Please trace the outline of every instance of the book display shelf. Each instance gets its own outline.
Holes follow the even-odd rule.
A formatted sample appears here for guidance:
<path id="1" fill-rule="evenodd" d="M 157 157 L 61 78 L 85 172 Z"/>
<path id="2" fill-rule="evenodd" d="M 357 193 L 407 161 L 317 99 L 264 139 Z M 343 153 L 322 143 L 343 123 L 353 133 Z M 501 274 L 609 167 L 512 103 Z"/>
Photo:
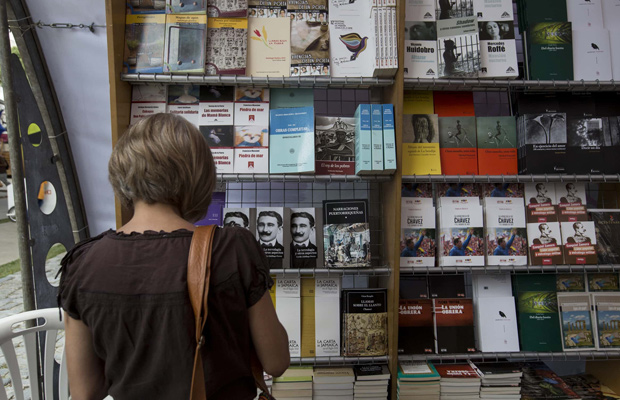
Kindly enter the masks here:
<path id="1" fill-rule="evenodd" d="M 587 361 L 587 369 L 616 391 L 620 390 L 620 351 L 604 350 L 598 351 L 439 354 L 398 355 L 399 283 L 402 276 L 420 275 L 486 273 L 539 274 L 545 272 L 619 272 L 620 265 L 577 265 L 449 267 L 400 268 L 401 183 L 406 182 L 431 183 L 565 182 L 620 183 L 620 174 L 572 175 L 561 174 L 525 175 L 402 175 L 402 161 L 403 99 L 405 90 L 464 91 L 501 91 L 511 93 L 515 91 L 620 91 L 614 81 L 540 81 L 493 79 L 404 79 L 403 57 L 399 57 L 399 68 L 393 78 L 276 77 L 270 78 L 258 78 L 241 76 L 215 76 L 180 74 L 122 74 L 125 28 L 125 0 L 106 0 L 106 8 L 112 130 L 112 143 L 116 142 L 130 123 L 131 86 L 149 83 L 214 85 L 327 89 L 367 89 L 379 93 L 379 102 L 394 104 L 397 157 L 397 171 L 392 175 L 345 175 L 341 176 L 282 174 L 218 174 L 218 180 L 239 193 L 263 191 L 258 185 L 267 185 L 271 191 L 274 187 L 285 196 L 288 190 L 322 192 L 330 190 L 347 191 L 351 185 L 363 185 L 372 203 L 376 205 L 370 215 L 372 243 L 377 249 L 373 253 L 372 267 L 357 269 L 334 269 L 320 268 L 298 269 L 275 269 L 271 271 L 283 277 L 364 276 L 377 280 L 379 287 L 387 288 L 388 342 L 388 355 L 376 357 L 291 357 L 291 365 L 305 364 L 334 366 L 379 363 L 388 365 L 392 375 L 391 398 L 396 399 L 398 362 L 427 360 L 442 363 L 453 363 L 469 359 L 488 361 L 517 360 Z M 404 46 L 403 27 L 405 23 L 404 1 L 396 1 L 398 54 L 403 54 Z M 117 203 L 116 214 L 119 226 L 129 219 L 130 214 Z M 273 205 L 280 202 L 270 198 L 264 206 Z M 241 198 L 238 207 L 252 203 Z M 315 198 L 307 207 L 316 207 L 317 202 Z M 298 184 L 294 189 L 289 189 L 288 184 Z"/>

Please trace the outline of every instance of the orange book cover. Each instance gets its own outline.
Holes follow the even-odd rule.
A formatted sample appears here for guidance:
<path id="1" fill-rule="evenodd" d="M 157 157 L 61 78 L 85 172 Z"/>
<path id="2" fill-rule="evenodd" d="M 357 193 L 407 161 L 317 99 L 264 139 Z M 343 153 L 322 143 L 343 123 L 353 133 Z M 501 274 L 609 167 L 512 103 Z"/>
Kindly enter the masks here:
<path id="1" fill-rule="evenodd" d="M 445 117 L 439 119 L 439 132 L 441 163 L 441 170 L 444 175 L 478 175 L 478 170 L 476 136 L 476 117 Z"/>
<path id="2" fill-rule="evenodd" d="M 434 113 L 440 117 L 453 117 L 464 116 L 473 117 L 475 116 L 473 96 L 473 92 L 442 92 L 436 91 L 433 96 L 434 104 Z"/>
<path id="3" fill-rule="evenodd" d="M 518 174 L 516 141 L 516 123 L 514 117 L 477 117 L 476 121 L 478 156 L 478 173 L 481 175 L 514 175 Z"/>

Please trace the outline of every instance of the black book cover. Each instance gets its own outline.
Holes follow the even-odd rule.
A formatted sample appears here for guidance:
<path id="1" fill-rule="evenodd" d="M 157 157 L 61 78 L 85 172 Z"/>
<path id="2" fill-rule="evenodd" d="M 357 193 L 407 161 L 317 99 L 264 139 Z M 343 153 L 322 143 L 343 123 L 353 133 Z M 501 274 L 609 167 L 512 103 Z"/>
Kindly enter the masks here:
<path id="1" fill-rule="evenodd" d="M 343 310 L 342 321 L 342 334 L 343 356 L 381 356 L 386 355 L 388 350 L 387 327 L 387 289 L 351 289 L 342 291 Z"/>
<path id="2" fill-rule="evenodd" d="M 399 305 L 398 354 L 414 354 L 433 353 L 435 349 L 434 322 L 433 321 L 433 302 L 429 299 L 419 299 L 415 300 L 400 300 Z"/>
<path id="3" fill-rule="evenodd" d="M 595 102 L 595 95 L 590 92 L 568 92 L 564 93 L 558 93 L 557 96 L 559 108 L 558 107 L 557 112 L 566 113 L 569 119 L 573 118 L 590 117 L 597 116 Z"/>
<path id="4" fill-rule="evenodd" d="M 474 362 L 475 366 L 479 369 L 482 374 L 484 375 L 483 378 L 498 377 L 506 377 L 521 376 L 522 374 L 521 364 L 513 362 Z"/>
<path id="5" fill-rule="evenodd" d="M 430 298 L 465 298 L 465 284 L 463 275 L 430 275 L 428 278 L 429 294 Z"/>
<path id="6" fill-rule="evenodd" d="M 566 114 L 562 113 L 541 113 L 537 114 L 528 114 L 524 115 L 524 134 L 523 173 L 531 174 L 562 173 L 566 171 L 569 161 L 566 156 L 567 137 L 566 124 Z"/>
<path id="7" fill-rule="evenodd" d="M 386 365 L 373 364 L 369 365 L 354 365 L 353 367 L 355 375 L 357 381 L 364 380 L 382 380 L 389 379 L 389 371 Z"/>
<path id="8" fill-rule="evenodd" d="M 608 117 L 603 117 L 603 139 L 604 145 L 603 149 L 604 157 L 604 168 L 603 172 L 607 174 L 615 174 L 620 173 L 620 157 L 618 156 L 620 153 L 620 116 L 610 116 Z M 620 114 L 620 106 L 618 111 Z"/>
<path id="9" fill-rule="evenodd" d="M 429 299 L 428 289 L 427 276 L 401 276 L 400 281 L 400 288 L 399 295 L 400 299 Z"/>
<path id="10" fill-rule="evenodd" d="M 597 93 L 595 99 L 595 115 L 601 117 L 610 117 L 620 115 L 620 93 L 615 91 L 611 92 L 605 92 Z"/>
<path id="11" fill-rule="evenodd" d="M 590 215 L 595 224 L 595 231 L 598 244 L 597 249 L 598 264 L 620 264 L 620 211 L 591 211 Z"/>
<path id="12" fill-rule="evenodd" d="M 436 334 L 437 353 L 441 354 L 452 353 L 460 353 L 475 352 L 475 339 L 473 323 L 473 306 L 472 299 L 433 299 Z"/>
<path id="13" fill-rule="evenodd" d="M 568 144 L 566 154 L 568 161 L 566 164 L 566 173 L 581 174 L 601 174 L 605 166 L 604 160 L 603 143 L 603 118 L 570 118 L 567 122 L 567 134 Z"/>
<path id="14" fill-rule="evenodd" d="M 515 107 L 519 115 L 545 113 L 551 113 L 560 112 L 560 102 L 556 93 L 538 93 L 534 92 L 530 93 L 520 92 L 516 94 L 516 102 Z"/>

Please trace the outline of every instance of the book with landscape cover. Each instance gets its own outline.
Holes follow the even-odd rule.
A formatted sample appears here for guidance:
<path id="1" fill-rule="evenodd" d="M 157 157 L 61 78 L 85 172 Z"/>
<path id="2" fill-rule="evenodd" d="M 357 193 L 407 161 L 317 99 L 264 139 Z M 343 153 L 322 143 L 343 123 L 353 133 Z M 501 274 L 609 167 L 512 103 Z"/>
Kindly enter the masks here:
<path id="1" fill-rule="evenodd" d="M 401 267 L 414 267 L 418 266 L 431 267 L 435 266 L 436 244 L 436 237 L 435 220 L 436 214 L 432 199 L 428 198 L 408 197 L 402 198 L 401 213 L 401 232 L 400 249 L 401 251 L 400 262 Z"/>
<path id="2" fill-rule="evenodd" d="M 608 293 L 596 293 L 592 295 L 592 302 L 594 306 L 597 328 L 596 344 L 598 349 L 620 349 L 620 294 Z"/>
<path id="3" fill-rule="evenodd" d="M 212 153 L 216 167 L 217 173 L 233 173 L 234 147 L 234 87 L 216 86 L 200 86 L 199 121 L 199 128 L 204 137 L 206 138 Z"/>
<path id="4" fill-rule="evenodd" d="M 370 229 L 368 221 L 368 200 L 355 200 L 323 200 L 323 226 L 325 265 L 329 268 L 361 268 L 370 266 Z"/>
<path id="5" fill-rule="evenodd" d="M 290 248 L 284 244 L 290 243 L 290 228 L 288 225 L 290 222 L 290 209 L 282 207 L 256 207 L 256 238 L 259 244 L 268 260 L 270 269 L 276 269 L 289 268 Z"/>
<path id="6" fill-rule="evenodd" d="M 555 21 L 553 22 L 539 22 L 532 25 L 526 36 L 529 52 L 528 57 L 529 75 L 529 79 L 552 80 L 570 80 L 574 79 L 573 59 L 573 46 L 572 27 L 571 22 Z"/>
<path id="7" fill-rule="evenodd" d="M 140 120 L 154 114 L 166 112 L 167 94 L 167 85 L 145 84 L 147 85 L 132 85 L 132 92 L 130 116 L 130 126 L 136 123 Z"/>
<path id="8" fill-rule="evenodd" d="M 473 304 L 471 299 L 433 299 L 433 307 L 435 322 L 436 348 L 436 353 L 440 354 L 447 353 L 464 353 L 476 351 L 475 344 L 473 313 Z"/>
<path id="9" fill-rule="evenodd" d="M 303 268 L 323 268 L 322 210 L 315 208 L 290 208 L 290 221 L 291 241 L 289 245 L 290 249 L 290 267 L 298 269 Z"/>
<path id="10" fill-rule="evenodd" d="M 411 299 L 407 300 L 401 299 L 399 303 L 398 336 L 398 354 L 422 354 L 435 353 L 435 341 L 433 315 L 433 301 L 430 299 Z"/>
<path id="11" fill-rule="evenodd" d="M 476 128 L 476 118 L 472 117 L 439 117 L 439 135 L 441 159 L 441 169 L 443 174 L 448 175 L 478 175 L 478 170 Z"/>
<path id="12" fill-rule="evenodd" d="M 439 137 L 439 126 L 437 114 L 417 114 L 411 115 L 405 114 L 403 117 L 403 148 L 402 152 L 403 164 L 403 175 L 438 175 L 442 173 Z"/>
<path id="13" fill-rule="evenodd" d="M 166 27 L 166 17 L 162 14 L 147 14 L 137 15 L 127 14 L 125 25 L 125 41 L 123 65 L 123 73 L 159 73 L 163 72 L 163 63 L 164 47 Z"/>
<path id="14" fill-rule="evenodd" d="M 477 17 L 463 17 L 465 18 L 443 19 L 437 20 L 437 40 L 438 74 L 439 78 L 477 78 L 480 67 L 480 46 Z"/>
<path id="15" fill-rule="evenodd" d="M 477 300 L 475 307 L 476 324 L 476 328 L 479 350 L 483 352 L 519 352 L 519 341 L 517 325 L 517 317 L 514 297 L 505 295 L 501 297 L 485 297 Z"/>
<path id="16" fill-rule="evenodd" d="M 595 349 L 595 328 L 594 330 L 591 308 L 591 299 L 589 293 L 557 293 L 558 305 L 562 330 L 563 351 Z"/>
<path id="17" fill-rule="evenodd" d="M 355 175 L 355 139 L 356 119 L 344 117 L 316 116 L 315 123 L 315 132 L 316 138 L 315 149 L 315 175 Z"/>
<path id="18" fill-rule="evenodd" d="M 587 273 L 588 289 L 591 292 L 607 292 L 620 291 L 618 273 L 614 272 L 612 273 Z"/>
<path id="19" fill-rule="evenodd" d="M 199 108 L 200 86 L 188 84 L 186 85 L 169 85 L 168 90 L 167 113 L 174 114 L 181 116 L 197 128 L 200 122 L 199 113 Z"/>
<path id="20" fill-rule="evenodd" d="M 399 286 L 399 295 L 401 299 L 429 299 L 428 289 L 427 276 L 402 275 L 400 279 Z"/>
<path id="21" fill-rule="evenodd" d="M 519 336 L 522 351 L 541 351 L 545 352 L 562 350 L 561 336 L 556 291 L 556 280 L 554 274 L 539 274 L 535 275 L 527 274 L 513 276 L 513 292 L 516 298 L 519 328 Z"/>
<path id="22" fill-rule="evenodd" d="M 567 264 L 574 265 L 592 265 L 597 264 L 597 243 L 595 229 L 595 225 L 593 221 L 579 221 L 577 222 L 561 222 L 561 227 L 564 250 L 564 259 Z"/>
<path id="23" fill-rule="evenodd" d="M 207 34 L 207 19 L 206 15 L 191 14 L 166 14 L 166 27 L 164 53 L 164 72 L 171 73 L 204 73 L 205 53 Z"/>
<path id="24" fill-rule="evenodd" d="M 309 107 L 270 110 L 270 159 L 269 172 L 278 174 L 303 173 L 313 173 L 315 165 L 314 140 L 314 107 Z"/>
<path id="25" fill-rule="evenodd" d="M 477 142 L 478 172 L 481 175 L 514 175 L 518 173 L 517 158 L 517 145 L 516 122 L 514 117 L 476 117 Z"/>
<path id="26" fill-rule="evenodd" d="M 483 210 L 477 197 L 440 197 L 439 217 L 440 235 L 438 242 L 439 266 L 465 266 L 484 265 L 485 259 L 484 251 L 483 218 Z"/>
<path id="27" fill-rule="evenodd" d="M 457 275 L 429 275 L 427 279 L 428 280 L 429 294 L 429 298 L 465 298 L 466 293 L 465 288 L 464 276 L 456 274 Z"/>
<path id="28" fill-rule="evenodd" d="M 573 25 L 572 38 L 573 36 L 573 54 L 574 76 L 574 80 L 593 80 L 608 81 L 612 79 L 612 70 L 610 40 L 610 35 L 608 30 L 603 28 L 599 25 L 595 28 L 578 28 Z"/>
<path id="29" fill-rule="evenodd" d="M 203 0 L 191 2 L 187 2 L 183 0 L 166 0 L 166 13 L 171 14 L 206 14 L 207 8 L 207 0 Z"/>
<path id="30" fill-rule="evenodd" d="M 603 118 L 569 118 L 567 122 L 567 151 L 566 156 L 570 161 L 567 165 L 566 172 L 577 174 L 601 174 L 605 168 L 604 147 L 604 129 Z"/>
<path id="31" fill-rule="evenodd" d="M 564 273 L 562 274 L 556 274 L 556 290 L 559 292 L 586 292 L 585 278 L 583 273 Z"/>
<path id="32" fill-rule="evenodd" d="M 206 58 L 205 73 L 208 75 L 245 75 L 247 61 L 246 57 L 247 53 L 248 21 L 246 18 L 208 18 L 208 33 L 206 47 Z"/>
<path id="33" fill-rule="evenodd" d="M 248 4 L 248 0 L 208 0 L 207 13 L 210 18 L 216 17 L 227 18 L 237 18 L 241 19 L 247 17 Z"/>
<path id="34" fill-rule="evenodd" d="M 289 71 L 291 59 L 290 42 L 290 18 L 248 18 L 248 28 L 249 40 L 247 44 L 247 58 L 246 75 L 256 77 L 278 77 L 289 76 Z"/>
<path id="35" fill-rule="evenodd" d="M 387 354 L 388 348 L 387 309 L 387 289 L 351 289 L 342 291 L 343 310 L 342 321 L 342 334 L 343 356 L 382 356 Z"/>
<path id="36" fill-rule="evenodd" d="M 330 76 L 330 47 L 334 44 L 330 42 L 329 21 L 331 16 L 328 16 L 328 0 L 288 0 L 287 5 L 287 10 L 291 23 L 290 29 L 291 47 L 291 55 L 290 76 L 304 76 L 317 75 L 317 71 L 322 75 Z"/>
<path id="37" fill-rule="evenodd" d="M 518 130 L 521 152 L 522 164 L 519 170 L 520 173 L 562 173 L 566 171 L 569 161 L 566 156 L 567 137 L 566 120 L 566 113 L 551 113 L 525 114 L 520 117 L 522 125 L 522 129 Z"/>
<path id="38" fill-rule="evenodd" d="M 597 258 L 599 264 L 620 264 L 620 210 L 612 210 L 592 209 L 588 211 L 595 224 L 596 238 L 598 243 L 597 250 Z"/>
<path id="39" fill-rule="evenodd" d="M 495 198 L 489 197 L 484 199 L 485 210 L 486 212 L 485 221 L 486 245 L 487 251 L 486 256 L 488 265 L 527 265 L 527 246 L 526 221 L 525 212 L 522 199 L 518 198 Z"/>

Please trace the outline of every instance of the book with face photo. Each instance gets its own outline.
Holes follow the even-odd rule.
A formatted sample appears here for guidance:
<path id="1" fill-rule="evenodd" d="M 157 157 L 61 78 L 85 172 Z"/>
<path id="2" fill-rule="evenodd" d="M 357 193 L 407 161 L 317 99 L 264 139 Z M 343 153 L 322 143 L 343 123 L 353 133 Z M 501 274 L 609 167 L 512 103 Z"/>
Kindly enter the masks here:
<path id="1" fill-rule="evenodd" d="M 171 73 L 204 73 L 205 53 L 207 34 L 207 19 L 206 15 L 191 14 L 166 14 L 166 26 L 164 56 L 164 72 Z"/>
<path id="2" fill-rule="evenodd" d="M 229 227 L 238 227 L 247 229 L 255 235 L 256 229 L 256 215 L 255 213 L 256 209 L 252 208 L 223 208 L 222 215 L 223 213 L 222 224 L 224 228 Z"/>
<path id="3" fill-rule="evenodd" d="M 323 233 L 325 265 L 329 268 L 365 268 L 371 265 L 370 229 L 368 215 L 368 200 L 323 200 Z"/>
<path id="4" fill-rule="evenodd" d="M 290 248 L 284 244 L 290 243 L 290 228 L 288 224 L 290 221 L 290 209 L 281 207 L 256 207 L 256 237 L 259 244 L 263 250 L 270 264 L 270 269 L 277 269 L 288 268 L 289 264 Z"/>
<path id="5" fill-rule="evenodd" d="M 287 11 L 290 21 L 291 55 L 290 76 L 306 76 L 317 75 L 330 76 L 329 56 L 331 43 L 330 39 L 328 9 L 328 0 L 308 0 L 302 1 L 288 2 Z"/>
<path id="6" fill-rule="evenodd" d="M 563 247 L 561 237 L 560 224 L 557 222 L 544 222 L 540 223 L 527 223 L 527 232 L 529 248 L 530 265 L 559 265 L 564 264 Z"/>
<path id="7" fill-rule="evenodd" d="M 433 267 L 435 263 L 436 248 L 435 209 L 432 198 L 421 198 L 403 198 L 401 209 L 400 263 L 401 267 Z"/>
<path id="8" fill-rule="evenodd" d="M 565 222 L 588 221 L 586 191 L 585 183 L 573 182 L 567 183 L 556 183 L 555 186 L 558 220 L 560 222 Z"/>
<path id="9" fill-rule="evenodd" d="M 470 266 L 485 265 L 483 225 L 483 211 L 478 197 L 440 197 L 439 202 L 439 216 L 440 236 L 438 240 L 439 248 L 439 266 Z"/>
<path id="10" fill-rule="evenodd" d="M 442 173 L 441 166 L 439 136 L 439 124 L 437 114 L 417 114 L 411 115 L 405 114 L 403 117 L 403 148 L 402 152 L 403 164 L 403 175 L 423 175 L 430 174 L 434 175 Z"/>
<path id="11" fill-rule="evenodd" d="M 286 18 L 288 19 L 286 7 L 288 2 L 279 0 L 248 0 L 248 18 Z"/>
<path id="12" fill-rule="evenodd" d="M 438 77 L 437 38 L 436 22 L 424 20 L 407 20 L 405 23 L 405 43 L 404 66 L 405 78 L 425 78 L 429 79 Z"/>
<path id="13" fill-rule="evenodd" d="M 291 240 L 289 244 L 290 250 L 290 267 L 299 269 L 302 268 L 323 268 L 322 224 L 322 214 L 320 209 L 312 208 L 290 208 L 290 232 Z"/>
<path id="14" fill-rule="evenodd" d="M 315 116 L 315 134 L 316 138 L 315 149 L 315 175 L 355 175 L 355 133 L 356 119 L 344 117 Z"/>
<path id="15" fill-rule="evenodd" d="M 522 199 L 502 198 L 485 198 L 485 221 L 487 257 L 487 265 L 527 265 L 527 247 L 526 218 Z"/>
<path id="16" fill-rule="evenodd" d="M 527 221 L 529 223 L 557 222 L 558 221 L 556 205 L 556 197 L 555 192 L 556 188 L 553 183 L 545 182 L 540 182 L 538 183 L 526 183 L 524 186 Z"/>
<path id="17" fill-rule="evenodd" d="M 597 264 L 597 244 L 594 221 L 579 221 L 577 222 L 561 222 L 562 238 L 563 238 L 565 262 L 572 265 Z"/>
<path id="18" fill-rule="evenodd" d="M 517 46 L 514 33 L 514 26 L 512 20 L 508 21 L 504 20 L 492 20 L 490 21 L 478 22 L 480 41 L 480 67 L 479 78 L 485 78 L 502 77 L 515 78 L 519 76 L 519 71 L 517 57 Z"/>
<path id="19" fill-rule="evenodd" d="M 567 165 L 566 173 L 583 174 L 601 174 L 605 167 L 604 150 L 604 129 L 603 118 L 569 118 L 567 122 L 567 139 L 568 143 L 566 156 L 570 161 Z"/>

